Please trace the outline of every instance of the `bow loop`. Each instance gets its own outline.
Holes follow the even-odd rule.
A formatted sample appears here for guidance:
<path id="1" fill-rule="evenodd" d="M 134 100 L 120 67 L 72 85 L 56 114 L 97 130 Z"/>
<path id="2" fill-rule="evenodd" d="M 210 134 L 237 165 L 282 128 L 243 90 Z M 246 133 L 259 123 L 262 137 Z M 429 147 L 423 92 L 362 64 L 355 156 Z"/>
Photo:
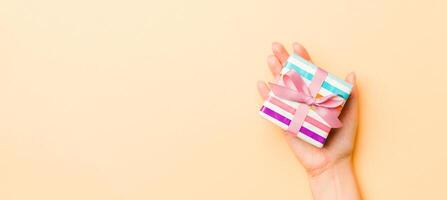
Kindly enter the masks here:
<path id="1" fill-rule="evenodd" d="M 295 73 L 292 73 L 295 71 L 289 71 L 288 73 L 282 76 L 284 84 L 284 85 L 297 91 L 304 94 L 306 96 L 311 96 L 311 93 L 309 88 L 299 74 Z"/>
<path id="2" fill-rule="evenodd" d="M 336 108 L 340 106 L 344 103 L 344 99 L 336 95 L 332 94 L 330 95 L 325 96 L 318 98 L 316 98 L 314 104 L 315 105 L 322 107 L 329 108 Z"/>
<path id="3" fill-rule="evenodd" d="M 282 76 L 282 81 L 283 85 L 273 83 L 269 83 L 272 92 L 277 96 L 283 99 L 304 104 L 308 106 L 313 108 L 318 114 L 320 116 L 333 128 L 338 128 L 342 126 L 342 124 L 338 118 L 338 113 L 336 108 L 340 106 L 344 103 L 344 99 L 334 94 L 329 95 L 320 97 L 313 96 L 310 89 L 306 84 L 299 74 L 293 70 L 291 70 Z M 317 78 L 324 81 L 324 77 L 315 77 L 313 78 Z M 312 91 L 316 95 L 318 91 Z M 298 115 L 303 113 L 295 113 L 295 115 L 299 114 Z"/>

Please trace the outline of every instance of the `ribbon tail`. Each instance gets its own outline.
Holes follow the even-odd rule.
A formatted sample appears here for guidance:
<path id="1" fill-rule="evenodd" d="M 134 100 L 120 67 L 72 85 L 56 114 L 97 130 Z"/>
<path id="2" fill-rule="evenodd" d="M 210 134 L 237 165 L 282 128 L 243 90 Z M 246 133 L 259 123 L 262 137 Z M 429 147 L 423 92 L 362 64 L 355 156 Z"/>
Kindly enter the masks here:
<path id="1" fill-rule="evenodd" d="M 303 93 L 304 94 L 307 96 L 311 96 L 311 92 L 302 78 L 295 70 L 290 70 L 290 71 L 286 73 L 283 77 L 283 81 L 284 83 L 287 87 L 296 89 L 299 93 Z"/>
<path id="2" fill-rule="evenodd" d="M 344 99 L 334 94 L 332 94 L 327 96 L 321 97 L 316 99 L 316 105 L 318 105 L 320 107 L 332 108 L 336 108 L 340 106 L 344 103 Z"/>
<path id="3" fill-rule="evenodd" d="M 317 112 L 319 116 L 321 116 L 325 121 L 331 128 L 338 128 L 342 127 L 343 124 L 342 123 L 338 118 L 340 112 L 336 109 L 333 109 L 321 107 L 313 107 L 315 108 L 315 112 Z"/>

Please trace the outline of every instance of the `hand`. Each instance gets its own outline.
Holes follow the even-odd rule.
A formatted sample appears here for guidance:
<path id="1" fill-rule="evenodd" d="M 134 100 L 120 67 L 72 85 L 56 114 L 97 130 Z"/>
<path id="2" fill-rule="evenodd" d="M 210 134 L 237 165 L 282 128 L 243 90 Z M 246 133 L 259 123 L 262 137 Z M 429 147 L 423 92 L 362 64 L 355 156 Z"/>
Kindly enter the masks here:
<path id="1" fill-rule="evenodd" d="M 321 199 L 325 199 L 322 193 L 331 197 L 331 193 L 343 199 L 356 199 L 360 198 L 352 168 L 352 155 L 358 122 L 358 103 L 357 90 L 355 84 L 355 74 L 351 72 L 346 78 L 346 81 L 354 85 L 352 92 L 342 112 L 340 118 L 343 123 L 343 127 L 338 129 L 333 129 L 329 135 L 327 142 L 323 148 L 317 148 L 296 137 L 296 135 L 287 132 L 285 136 L 288 143 L 297 158 L 306 170 L 310 178 L 312 190 L 315 198 Z M 275 78 L 280 77 L 280 72 L 289 55 L 284 46 L 278 43 L 273 43 L 272 47 L 273 55 L 268 56 L 267 62 L 270 69 Z M 312 60 L 305 48 L 297 43 L 293 43 L 293 52 L 310 61 Z M 263 99 L 266 99 L 270 90 L 265 82 L 260 81 L 258 84 L 258 90 Z M 352 193 L 345 195 L 341 195 L 339 191 L 335 191 L 338 186 L 340 191 L 345 189 Z M 344 184 L 347 188 L 343 188 L 335 184 Z M 332 183 L 334 190 L 326 187 Z M 344 179 L 334 181 L 334 177 L 339 178 Z"/>

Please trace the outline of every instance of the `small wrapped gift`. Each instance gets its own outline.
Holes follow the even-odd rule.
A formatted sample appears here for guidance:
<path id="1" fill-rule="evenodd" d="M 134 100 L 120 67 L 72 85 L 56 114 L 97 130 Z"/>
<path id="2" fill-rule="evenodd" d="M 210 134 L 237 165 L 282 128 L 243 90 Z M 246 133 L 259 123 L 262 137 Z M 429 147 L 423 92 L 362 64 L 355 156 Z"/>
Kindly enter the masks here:
<path id="1" fill-rule="evenodd" d="M 295 134 L 300 138 L 309 143 L 319 148 L 323 147 L 331 128 L 339 128 L 343 124 L 339 121 L 338 117 L 343 107 L 351 92 L 352 85 L 334 75 L 330 74 L 299 56 L 295 54 L 288 58 L 287 62 L 281 72 L 281 76 L 276 83 L 269 83 L 271 90 L 267 99 L 260 110 L 260 115 L 277 125 L 288 132 Z"/>

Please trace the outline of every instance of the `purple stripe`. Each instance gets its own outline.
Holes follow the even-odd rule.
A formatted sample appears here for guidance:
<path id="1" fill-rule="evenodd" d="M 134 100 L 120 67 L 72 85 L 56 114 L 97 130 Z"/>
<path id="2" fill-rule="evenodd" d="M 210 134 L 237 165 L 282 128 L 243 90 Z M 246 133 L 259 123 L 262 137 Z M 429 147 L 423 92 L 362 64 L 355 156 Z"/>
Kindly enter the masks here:
<path id="1" fill-rule="evenodd" d="M 262 107 L 260 111 L 281 122 L 284 124 L 289 125 L 291 121 L 291 120 L 274 111 L 267 107 L 263 106 Z M 300 132 L 309 137 L 323 144 L 324 144 L 326 139 L 325 138 L 302 126 L 300 129 Z"/>
<path id="2" fill-rule="evenodd" d="M 289 125 L 291 121 L 291 120 L 274 111 L 267 107 L 263 106 L 262 105 L 261 111 L 270 116 L 276 119 L 284 124 Z"/>
<path id="3" fill-rule="evenodd" d="M 324 144 L 326 139 L 323 137 L 315 133 L 308 129 L 303 126 L 300 128 L 300 132 L 304 134 L 321 143 Z"/>

